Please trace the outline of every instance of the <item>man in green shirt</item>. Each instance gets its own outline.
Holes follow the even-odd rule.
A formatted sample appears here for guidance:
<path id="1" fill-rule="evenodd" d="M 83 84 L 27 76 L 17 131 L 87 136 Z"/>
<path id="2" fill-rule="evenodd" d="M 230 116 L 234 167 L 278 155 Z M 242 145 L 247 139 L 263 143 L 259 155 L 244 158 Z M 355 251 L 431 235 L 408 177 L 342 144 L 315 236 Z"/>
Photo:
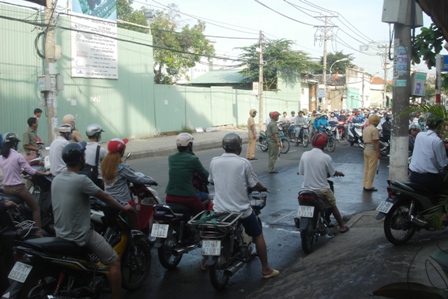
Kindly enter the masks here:
<path id="1" fill-rule="evenodd" d="M 28 125 L 27 131 L 23 134 L 23 138 L 22 139 L 23 143 L 23 147 L 27 156 L 29 156 L 32 152 L 35 153 L 40 149 L 36 141 L 37 137 L 38 119 L 34 117 L 30 117 L 27 121 Z"/>
<path id="2" fill-rule="evenodd" d="M 277 122 L 279 118 L 279 112 L 275 111 L 271 113 L 271 122 L 268 124 L 266 132 L 267 137 L 268 141 L 269 159 L 268 169 L 270 174 L 278 173 L 278 171 L 275 171 L 274 166 L 275 162 L 276 162 L 278 157 L 279 147 L 281 146 L 279 136 L 277 124 Z"/>
<path id="3" fill-rule="evenodd" d="M 165 191 L 167 203 L 181 203 L 185 204 L 196 214 L 204 210 L 205 206 L 198 197 L 193 185 L 193 177 L 196 172 L 202 179 L 207 179 L 209 175 L 209 171 L 205 170 L 198 158 L 193 152 L 193 136 L 188 133 L 181 133 L 176 137 L 176 141 L 178 152 L 169 156 L 169 181 Z"/>

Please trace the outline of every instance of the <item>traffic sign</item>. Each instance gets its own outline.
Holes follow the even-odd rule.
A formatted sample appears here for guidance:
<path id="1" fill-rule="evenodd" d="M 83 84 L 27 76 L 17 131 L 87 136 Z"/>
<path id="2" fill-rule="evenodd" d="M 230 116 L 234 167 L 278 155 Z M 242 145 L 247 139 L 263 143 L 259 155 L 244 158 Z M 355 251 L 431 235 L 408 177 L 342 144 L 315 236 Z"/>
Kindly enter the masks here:
<path id="1" fill-rule="evenodd" d="M 442 72 L 448 72 L 448 55 L 443 55 L 443 61 Z"/>

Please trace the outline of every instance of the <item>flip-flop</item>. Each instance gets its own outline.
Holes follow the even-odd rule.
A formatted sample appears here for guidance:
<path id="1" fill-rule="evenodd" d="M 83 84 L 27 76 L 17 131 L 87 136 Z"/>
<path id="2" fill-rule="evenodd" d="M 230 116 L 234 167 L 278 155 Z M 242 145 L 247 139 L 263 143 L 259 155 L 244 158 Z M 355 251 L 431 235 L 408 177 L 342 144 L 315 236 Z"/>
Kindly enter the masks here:
<path id="1" fill-rule="evenodd" d="M 280 273 L 280 271 L 273 269 L 274 270 L 270 273 L 272 274 L 264 275 L 263 274 L 263 278 L 266 279 L 278 276 Z"/>
<path id="2" fill-rule="evenodd" d="M 347 226 L 346 225 L 346 230 L 342 231 L 340 229 L 340 233 L 345 233 L 349 231 L 349 227 Z"/>

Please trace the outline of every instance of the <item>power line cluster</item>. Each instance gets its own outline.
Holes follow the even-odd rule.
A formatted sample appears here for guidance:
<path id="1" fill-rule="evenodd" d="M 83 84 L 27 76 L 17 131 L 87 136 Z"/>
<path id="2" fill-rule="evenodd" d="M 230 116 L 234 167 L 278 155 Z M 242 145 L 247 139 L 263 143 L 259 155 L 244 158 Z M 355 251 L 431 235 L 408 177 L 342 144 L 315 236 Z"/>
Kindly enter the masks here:
<path id="1" fill-rule="evenodd" d="M 312 18 L 317 24 L 305 22 L 270 7 L 262 2 L 262 0 L 255 0 L 256 3 L 277 14 L 284 18 L 288 19 L 304 26 L 317 28 L 322 27 L 322 17 L 326 15 L 331 17 L 327 25 L 333 28 L 334 39 L 334 43 L 338 44 L 365 55 L 371 55 L 375 56 L 375 54 L 366 53 L 357 49 L 350 45 L 351 43 L 345 38 L 338 37 L 338 33 L 340 32 L 350 39 L 362 44 L 370 44 L 372 48 L 377 48 L 377 43 L 359 30 L 352 24 L 341 14 L 335 11 L 327 9 L 307 0 L 296 0 L 294 4 L 291 0 L 282 0 L 286 3 L 302 14 Z M 258 35 L 259 30 L 235 25 L 185 13 L 177 9 L 176 13 L 201 21 L 209 25 L 215 26 L 227 30 L 247 34 L 251 37 L 243 36 L 226 36 L 204 35 L 209 38 L 241 40 L 258 40 L 254 35 Z M 197 54 L 170 49 L 146 44 L 142 42 L 135 41 L 135 36 L 130 40 L 126 40 L 122 38 L 116 40 L 133 43 L 160 49 L 191 55 L 197 55 Z M 33 14 L 22 20 L 18 19 L 14 21 L 20 21 L 43 28 L 47 28 L 45 24 L 35 21 L 26 21 L 36 14 Z M 171 8 L 155 0 L 152 0 L 151 6 L 158 9 L 166 10 Z M 225 59 L 235 61 L 241 61 L 236 58 L 214 56 L 209 58 Z M 16 6 L 37 9 L 29 6 L 14 4 L 8 2 L 0 1 L 0 3 L 5 3 Z M 78 31 L 75 29 L 66 27 L 56 26 L 56 28 Z M 180 33 L 174 31 L 158 29 L 153 29 L 176 34 Z M 147 6 L 148 2 L 132 1 Z M 4 16 L 0 16 L 1 18 L 10 19 L 14 19 Z M 267 35 L 276 37 L 275 35 L 265 32 Z M 105 37 L 111 38 L 109 35 Z M 85 33 L 94 34 L 90 32 Z"/>

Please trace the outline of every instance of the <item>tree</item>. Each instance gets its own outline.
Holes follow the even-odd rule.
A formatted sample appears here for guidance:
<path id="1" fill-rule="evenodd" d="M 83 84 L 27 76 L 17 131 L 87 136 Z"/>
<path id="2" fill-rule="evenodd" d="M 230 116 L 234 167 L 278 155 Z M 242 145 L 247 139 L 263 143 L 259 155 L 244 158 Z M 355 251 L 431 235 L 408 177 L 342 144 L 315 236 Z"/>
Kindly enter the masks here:
<path id="1" fill-rule="evenodd" d="M 184 25 L 179 32 L 181 22 L 180 17 L 177 11 L 177 7 L 173 4 L 171 4 L 168 11 L 153 11 L 155 16 L 151 24 L 151 30 L 155 47 L 154 52 L 154 65 L 155 83 L 164 84 L 170 84 L 176 81 L 182 75 L 186 75 L 187 69 L 192 67 L 204 57 L 209 57 L 215 54 L 214 48 L 203 34 L 205 30 L 205 23 L 200 21 L 196 24 L 190 27 L 190 25 Z"/>
<path id="2" fill-rule="evenodd" d="M 117 19 L 136 24 L 147 26 L 147 22 L 145 18 L 142 10 L 135 11 L 131 6 L 133 2 L 132 0 L 116 0 L 117 12 Z M 131 25 L 131 24 L 118 23 L 117 26 L 120 28 L 131 30 L 144 33 L 148 33 L 147 29 Z"/>
<path id="3" fill-rule="evenodd" d="M 182 75 L 186 74 L 188 68 L 192 67 L 204 57 L 208 57 L 213 56 L 215 52 L 213 47 L 204 35 L 205 27 L 205 23 L 200 21 L 192 26 L 188 25 L 181 26 L 182 22 L 176 4 L 171 4 L 167 10 L 151 10 L 154 16 L 151 23 L 151 31 L 153 39 L 154 53 L 154 82 L 160 84 L 172 84 Z M 147 10 L 144 7 L 139 10 L 133 10 L 131 6 L 133 2 L 132 0 L 117 0 L 117 18 L 124 21 L 145 26 L 148 26 L 143 13 Z M 129 24 L 118 23 L 118 27 L 139 32 L 145 33 L 149 30 Z"/>
<path id="4" fill-rule="evenodd" d="M 312 62 L 309 56 L 305 53 L 301 51 L 292 51 L 293 40 L 280 39 L 278 40 L 266 40 L 263 45 L 263 60 L 265 63 L 263 67 L 263 85 L 266 90 L 277 89 L 277 81 L 280 74 L 286 83 L 292 84 L 298 81 L 302 73 L 313 72 L 318 67 L 316 63 Z M 252 44 L 254 45 L 238 48 L 243 51 L 238 58 L 245 63 L 246 67 L 240 72 L 246 76 L 244 83 L 259 82 L 259 54 L 257 51 L 259 44 Z"/>
<path id="5" fill-rule="evenodd" d="M 353 63 L 352 62 L 354 59 L 353 54 L 344 54 L 343 51 L 337 51 L 334 53 L 328 53 L 327 56 L 327 72 L 329 72 L 330 68 L 333 64 L 332 70 L 333 74 L 337 72 L 341 74 L 345 74 L 346 72 L 346 68 L 349 67 L 354 67 Z M 320 61 L 320 65 L 318 70 L 316 73 L 322 74 L 323 72 L 323 57 L 321 57 Z M 334 66 L 333 63 L 341 59 L 348 59 L 348 60 L 335 63 Z"/>
<path id="6" fill-rule="evenodd" d="M 421 27 L 421 33 L 416 36 L 412 43 L 412 64 L 419 64 L 422 59 L 426 64 L 429 70 L 430 69 L 435 66 L 436 55 L 440 53 L 443 48 L 444 39 L 442 30 L 433 23 L 429 28 L 425 27 Z M 442 74 L 442 88 L 448 89 L 448 78 L 446 74 Z"/>

